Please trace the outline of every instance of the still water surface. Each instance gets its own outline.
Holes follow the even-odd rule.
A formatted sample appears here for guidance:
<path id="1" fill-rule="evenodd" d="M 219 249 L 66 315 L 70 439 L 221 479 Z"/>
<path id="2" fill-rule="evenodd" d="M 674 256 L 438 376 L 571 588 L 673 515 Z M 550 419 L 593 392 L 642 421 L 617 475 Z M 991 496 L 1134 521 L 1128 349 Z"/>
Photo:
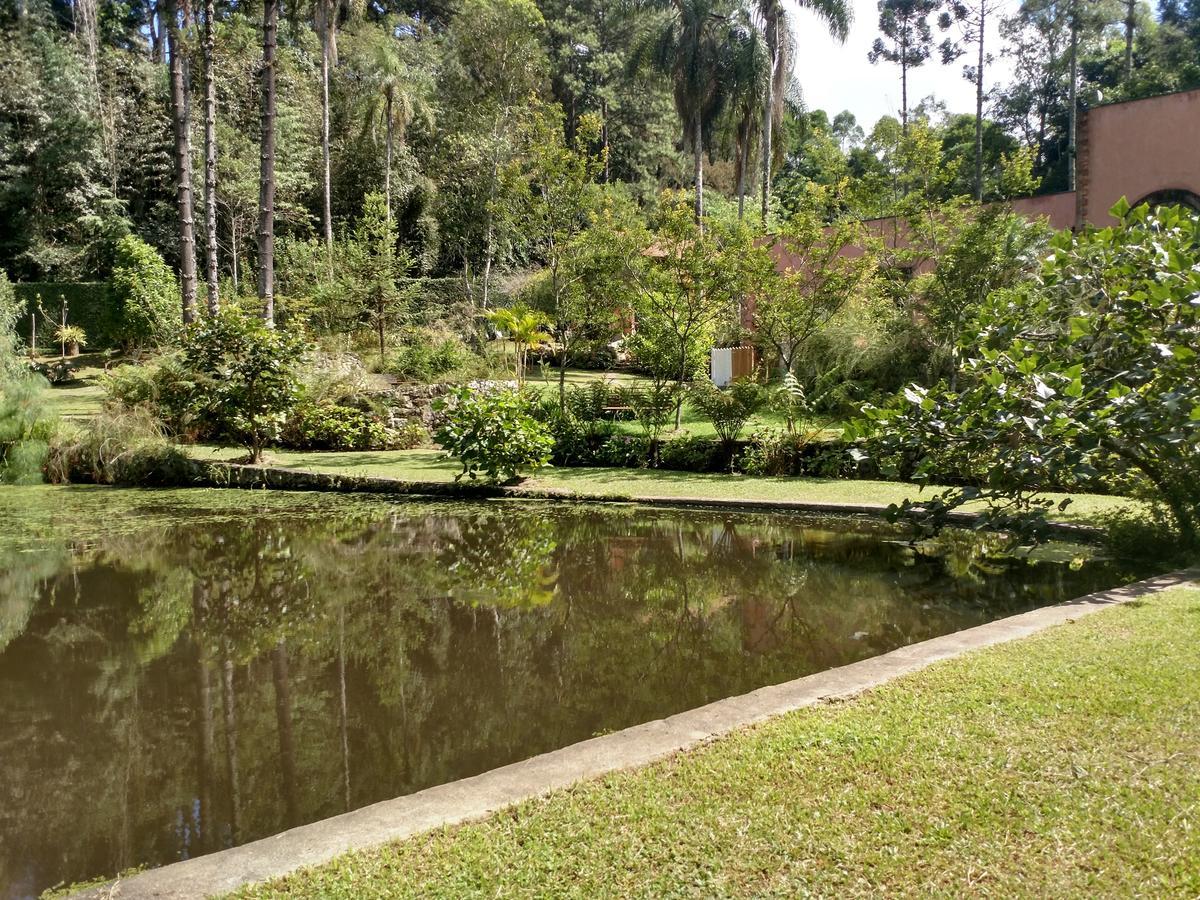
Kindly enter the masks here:
<path id="1" fill-rule="evenodd" d="M 980 537 L 958 536 L 915 551 L 880 524 L 792 516 L 556 505 L 405 503 L 295 495 L 286 503 L 249 508 L 236 492 L 210 492 L 201 510 L 192 492 L 140 492 L 110 517 L 122 526 L 107 533 L 103 503 L 72 511 L 70 495 L 56 494 L 57 518 L 84 522 L 87 539 L 0 515 L 0 531 L 22 531 L 0 548 L 0 897 L 24 897 L 54 885 L 187 858 L 482 771 L 596 735 L 1111 585 L 1130 575 L 1100 560 L 1004 560 Z"/>

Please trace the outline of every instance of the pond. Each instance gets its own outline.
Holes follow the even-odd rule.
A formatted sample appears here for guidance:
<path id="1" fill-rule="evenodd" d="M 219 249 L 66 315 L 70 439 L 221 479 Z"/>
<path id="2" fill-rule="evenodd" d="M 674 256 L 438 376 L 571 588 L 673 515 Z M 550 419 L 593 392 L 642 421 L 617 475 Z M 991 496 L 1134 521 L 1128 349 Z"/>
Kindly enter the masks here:
<path id="1" fill-rule="evenodd" d="M 0 487 L 0 897 L 24 897 L 55 885 L 188 858 L 482 771 L 594 736 L 1115 584 L 1137 575 L 1073 547 L 1054 548 L 1033 558 L 1005 558 L 994 540 L 960 534 L 914 549 L 882 523 L 778 515 L 577 505 L 403 502 L 309 494 Z"/>

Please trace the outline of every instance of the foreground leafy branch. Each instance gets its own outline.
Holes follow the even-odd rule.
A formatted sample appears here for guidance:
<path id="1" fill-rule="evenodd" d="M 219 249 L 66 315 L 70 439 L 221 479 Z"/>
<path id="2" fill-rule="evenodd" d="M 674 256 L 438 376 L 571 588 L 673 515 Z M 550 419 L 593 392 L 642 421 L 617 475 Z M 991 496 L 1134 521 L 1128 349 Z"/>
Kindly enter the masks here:
<path id="1" fill-rule="evenodd" d="M 961 346 L 974 348 L 961 365 L 958 391 L 910 386 L 884 408 L 868 408 L 856 432 L 876 439 L 881 463 L 895 470 L 911 465 L 915 480 L 927 484 L 947 472 L 966 473 L 971 483 L 947 489 L 921 504 L 905 502 L 892 510 L 927 534 L 944 526 L 950 511 L 975 500 L 986 503 L 983 524 L 1008 530 L 1021 539 L 1044 539 L 1050 504 L 1033 496 L 1037 490 L 1057 485 L 1118 484 L 1164 509 L 1183 547 L 1200 545 L 1200 378 L 1196 377 L 1200 342 L 1200 220 L 1185 208 L 1132 209 L 1123 201 L 1111 210 L 1118 225 L 1058 237 L 1038 278 L 1019 290 L 992 294 Z"/>

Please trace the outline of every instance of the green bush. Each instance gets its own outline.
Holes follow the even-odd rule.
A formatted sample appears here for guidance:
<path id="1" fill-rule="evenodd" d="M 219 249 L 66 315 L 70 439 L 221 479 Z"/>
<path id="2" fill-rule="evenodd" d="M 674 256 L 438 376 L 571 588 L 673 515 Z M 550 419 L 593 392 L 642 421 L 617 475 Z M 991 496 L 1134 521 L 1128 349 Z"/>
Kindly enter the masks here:
<path id="1" fill-rule="evenodd" d="M 608 467 L 633 468 L 646 468 L 650 463 L 655 444 L 648 436 L 641 435 L 613 434 L 603 441 L 596 450 L 594 459 L 596 465 Z"/>
<path id="2" fill-rule="evenodd" d="M 527 395 L 508 389 L 489 391 L 460 386 L 435 402 L 434 407 L 442 421 L 434 437 L 450 455 L 459 459 L 463 468 L 455 480 L 466 476 L 473 481 L 482 475 L 489 482 L 504 482 L 519 477 L 521 473 L 547 466 L 553 446 L 553 441 L 548 426 L 533 416 L 533 402 Z"/>
<path id="3" fill-rule="evenodd" d="M 645 387 L 624 387 L 617 389 L 614 395 L 619 404 L 632 410 L 635 418 L 651 445 L 655 443 L 674 415 L 679 395 L 679 386 L 669 382 L 654 382 Z"/>
<path id="4" fill-rule="evenodd" d="M 0 269 L 0 378 L 8 378 L 24 373 L 25 366 L 19 357 L 17 325 L 21 310 L 16 294 L 5 273 Z"/>
<path id="5" fill-rule="evenodd" d="M 0 480 L 12 483 L 36 483 L 42 481 L 42 467 L 55 426 L 55 421 L 45 410 L 43 390 L 46 386 L 44 379 L 35 375 L 17 375 L 0 380 Z"/>
<path id="6" fill-rule="evenodd" d="M 398 427 L 391 427 L 376 415 L 360 409 L 326 402 L 320 403 L 302 402 L 297 405 L 281 431 L 280 444 L 290 449 L 340 451 L 409 449 L 418 446 L 428 438 L 428 431 L 418 422 L 407 422 Z"/>
<path id="7" fill-rule="evenodd" d="M 215 430 L 198 420 L 193 406 L 196 375 L 188 369 L 181 354 L 177 352 L 158 356 L 154 361 L 143 365 L 122 365 L 104 374 L 100 380 L 110 403 L 120 408 L 144 410 L 157 417 L 171 436 L 193 441 L 206 439 L 215 435 Z"/>
<path id="8" fill-rule="evenodd" d="M 893 510 L 926 534 L 946 526 L 946 513 L 966 503 L 985 502 L 985 523 L 1031 541 L 1047 538 L 1051 502 L 1037 494 L 1048 485 L 1134 478 L 1143 486 L 1143 498 L 1166 507 L 1183 544 L 1200 547 L 1200 302 L 1200 217 L 1180 207 L 1130 209 L 1123 200 L 1110 211 L 1119 221 L 1114 227 L 1058 235 L 1038 277 L 1016 291 L 993 292 L 963 336 L 956 390 L 910 385 L 885 408 L 864 410 L 868 420 L 855 428 L 879 440 L 878 456 L 885 465 L 898 456 L 916 459 L 915 479 L 927 482 L 950 467 L 978 474 L 976 482 Z"/>
<path id="9" fill-rule="evenodd" d="M 216 317 L 205 317 L 189 325 L 184 331 L 180 359 L 190 390 L 188 407 L 191 414 L 219 442 L 241 446 L 249 450 L 251 463 L 259 463 L 264 448 L 277 440 L 300 395 L 299 363 L 307 344 L 299 335 L 268 327 L 257 317 L 226 306 Z"/>
<path id="10" fill-rule="evenodd" d="M 401 345 L 388 358 L 387 372 L 405 381 L 417 383 L 431 383 L 459 370 L 471 362 L 474 356 L 461 340 L 455 336 L 440 335 L 424 329 L 406 331 Z"/>
<path id="11" fill-rule="evenodd" d="M 727 448 L 723 443 L 707 438 L 695 436 L 685 436 L 664 441 L 658 449 L 657 460 L 657 468 L 702 473 L 717 472 L 726 468 L 729 460 Z"/>
<path id="12" fill-rule="evenodd" d="M 582 423 L 607 423 L 610 419 L 609 408 L 622 405 L 617 390 L 604 381 L 594 380 L 583 386 L 574 386 L 568 389 L 565 395 L 565 405 L 570 414 Z"/>
<path id="13" fill-rule="evenodd" d="M 739 379 L 724 390 L 719 389 L 708 379 L 696 381 L 689 393 L 692 404 L 700 414 L 710 422 L 723 444 L 730 450 L 739 437 L 744 427 L 757 411 L 764 406 L 767 396 L 762 386 L 749 380 Z"/>
<path id="14" fill-rule="evenodd" d="M 181 315 L 179 287 L 171 270 L 153 247 L 134 235 L 127 235 L 118 242 L 110 290 L 113 320 L 109 331 L 114 340 L 127 349 L 156 346 L 167 342 L 177 333 Z"/>

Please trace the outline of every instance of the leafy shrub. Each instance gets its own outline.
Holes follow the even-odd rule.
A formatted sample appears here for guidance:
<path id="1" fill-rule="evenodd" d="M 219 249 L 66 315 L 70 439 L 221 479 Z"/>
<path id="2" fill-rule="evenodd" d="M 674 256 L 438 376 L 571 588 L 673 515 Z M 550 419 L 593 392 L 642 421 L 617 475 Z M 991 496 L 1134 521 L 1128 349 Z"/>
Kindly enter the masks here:
<path id="1" fill-rule="evenodd" d="M 606 341 L 586 341 L 571 350 L 570 361 L 579 368 L 598 371 L 608 371 L 614 368 L 618 363 L 617 351 Z"/>
<path id="2" fill-rule="evenodd" d="M 659 468 L 704 473 L 720 471 L 727 467 L 729 458 L 726 446 L 721 442 L 697 436 L 686 436 L 663 441 L 658 449 L 657 464 Z"/>
<path id="3" fill-rule="evenodd" d="M 304 398 L 312 402 L 343 402 L 346 398 L 362 396 L 371 389 L 372 382 L 367 370 L 360 358 L 349 352 L 327 352 L 311 349 L 304 356 L 298 373 Z"/>
<path id="4" fill-rule="evenodd" d="M 403 380 L 418 383 L 431 383 L 462 368 L 472 361 L 473 355 L 460 339 L 452 335 L 440 335 L 427 329 L 417 329 L 406 332 L 402 344 L 389 357 L 387 371 Z"/>
<path id="5" fill-rule="evenodd" d="M 0 378 L 17 376 L 24 373 L 24 365 L 18 358 L 18 341 L 16 326 L 22 311 L 15 292 L 4 271 L 0 269 Z"/>
<path id="6" fill-rule="evenodd" d="M 298 335 L 270 328 L 257 318 L 228 307 L 217 316 L 203 318 L 189 325 L 184 333 L 180 360 L 190 384 L 189 409 L 194 416 L 216 440 L 248 448 L 251 462 L 260 462 L 264 447 L 277 440 L 284 424 L 299 398 L 300 388 L 298 368 L 305 343 Z"/>
<path id="7" fill-rule="evenodd" d="M 486 481 L 503 482 L 516 478 L 524 471 L 538 469 L 548 464 L 554 441 L 546 424 L 537 420 L 533 414 L 533 403 L 527 395 L 507 389 L 486 392 L 462 385 L 436 401 L 434 407 L 441 421 L 434 438 L 452 456 L 458 458 L 464 468 L 455 480 L 466 476 L 475 481 L 482 474 Z"/>
<path id="8" fill-rule="evenodd" d="M 679 389 L 675 384 L 668 382 L 654 382 L 646 387 L 624 387 L 617 390 L 615 397 L 620 404 L 631 409 L 643 433 L 652 445 L 657 442 L 659 437 L 673 416 L 679 398 Z"/>
<path id="9" fill-rule="evenodd" d="M 718 436 L 727 449 L 731 449 L 747 423 L 765 404 L 767 396 L 760 384 L 740 378 L 724 390 L 718 389 L 710 379 L 701 379 L 694 384 L 689 393 L 692 404 L 712 425 Z"/>
<path id="10" fill-rule="evenodd" d="M 157 357 L 153 362 L 142 365 L 123 365 L 103 374 L 101 383 L 106 392 L 109 405 L 129 410 L 141 409 L 156 417 L 171 436 L 190 441 L 206 440 L 214 437 L 216 433 L 214 426 L 198 417 L 194 404 L 196 376 L 187 366 L 181 353 L 176 352 Z"/>
<path id="11" fill-rule="evenodd" d="M 423 443 L 429 434 L 420 423 L 406 423 L 395 429 L 375 414 L 357 408 L 325 402 L 314 403 L 305 401 L 296 406 L 281 431 L 280 440 L 281 444 L 292 449 L 341 451 L 410 449 Z"/>
<path id="12" fill-rule="evenodd" d="M 614 434 L 602 442 L 595 452 L 595 464 L 600 466 L 630 468 L 643 468 L 650 464 L 655 445 L 647 435 Z"/>
<path id="13" fill-rule="evenodd" d="M 610 407 L 619 405 L 616 390 L 603 380 L 594 380 L 585 385 L 572 387 L 566 392 L 565 405 L 572 415 L 581 422 L 588 423 L 604 422 L 608 420 Z"/>
<path id="14" fill-rule="evenodd" d="M 110 289 L 114 320 L 110 330 L 113 337 L 127 349 L 154 346 L 167 342 L 176 332 L 180 314 L 178 286 L 171 270 L 153 247 L 134 235 L 127 235 L 118 242 Z"/>
<path id="15" fill-rule="evenodd" d="M 1113 227 L 1057 236 L 1038 279 L 1017 292 L 995 292 L 979 312 L 976 324 L 964 334 L 957 391 L 911 385 L 886 408 L 868 410 L 868 429 L 891 455 L 912 454 L 917 458 L 916 478 L 929 481 L 942 468 L 942 460 L 977 462 L 983 469 L 980 484 L 947 491 L 916 508 L 909 503 L 895 510 L 926 532 L 943 528 L 948 511 L 978 498 L 986 501 L 990 525 L 1033 540 L 1045 538 L 1050 502 L 1035 495 L 1044 485 L 1137 473 L 1148 499 L 1166 506 L 1184 545 L 1200 546 L 1200 380 L 1196 376 L 1200 342 L 1200 218 L 1183 208 L 1134 209 L 1122 200 L 1111 212 L 1121 221 Z"/>
<path id="16" fill-rule="evenodd" d="M 819 431 L 789 432 L 768 428 L 755 431 L 736 461 L 737 468 L 745 474 L 756 476 L 808 476 L 850 478 L 877 478 L 881 475 L 870 459 L 871 454 L 860 451 L 857 455 L 865 458 L 858 461 L 842 441 L 823 441 L 818 439 Z"/>
<path id="17" fill-rule="evenodd" d="M 1180 534 L 1168 509 L 1161 504 L 1151 504 L 1147 510 L 1120 509 L 1104 518 L 1104 542 L 1106 550 L 1115 557 L 1126 560 L 1134 560 L 1143 566 L 1152 563 L 1164 566 L 1179 565 L 1185 566 L 1195 562 L 1194 548 L 1188 546 Z"/>
<path id="18" fill-rule="evenodd" d="M 0 481 L 20 483 L 36 483 L 42 480 L 41 469 L 56 422 L 45 410 L 43 391 L 47 383 L 37 375 L 19 375 L 0 380 Z"/>

